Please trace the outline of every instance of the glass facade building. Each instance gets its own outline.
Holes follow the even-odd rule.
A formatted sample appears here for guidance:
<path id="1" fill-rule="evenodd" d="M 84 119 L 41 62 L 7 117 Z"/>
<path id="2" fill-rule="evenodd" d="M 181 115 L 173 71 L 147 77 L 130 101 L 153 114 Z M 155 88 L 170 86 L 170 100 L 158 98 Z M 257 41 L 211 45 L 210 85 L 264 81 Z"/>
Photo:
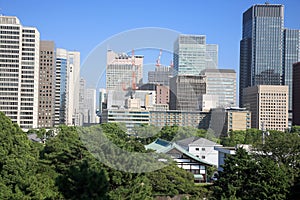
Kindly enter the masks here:
<path id="1" fill-rule="evenodd" d="M 242 99 L 243 89 L 250 86 L 257 85 L 279 85 L 282 83 L 283 75 L 282 65 L 283 61 L 283 45 L 284 15 L 283 5 L 274 5 L 266 4 L 264 5 L 255 5 L 248 9 L 243 15 L 243 26 L 242 39 L 240 43 L 240 105 Z"/>
<path id="2" fill-rule="evenodd" d="M 65 124 L 66 122 L 66 103 L 67 79 L 67 60 L 64 58 L 57 58 L 56 61 L 56 103 L 57 101 L 55 112 L 56 120 L 55 124 Z"/>
<path id="3" fill-rule="evenodd" d="M 283 71 L 283 82 L 284 84 L 289 86 L 289 113 L 293 112 L 292 111 L 292 96 L 293 90 L 292 92 L 293 86 L 293 64 L 299 61 L 300 56 L 299 53 L 300 35 L 300 31 L 298 30 L 285 29 L 284 32 L 284 41 L 283 39 L 284 44 L 283 65 L 284 66 Z"/>
<path id="4" fill-rule="evenodd" d="M 206 35 L 187 35 L 181 34 L 177 39 L 174 44 L 174 51 L 173 60 L 175 71 L 175 75 L 198 75 L 203 70 L 207 68 L 217 68 L 218 62 L 218 46 L 213 44 L 207 45 L 206 42 Z"/>
<path id="5" fill-rule="evenodd" d="M 240 105 L 243 106 L 243 89 L 247 87 L 258 85 L 288 85 L 289 91 L 288 107 L 289 109 L 289 122 L 291 126 L 292 114 L 292 84 L 293 63 L 299 62 L 299 45 L 300 37 L 299 30 L 293 30 L 284 28 L 284 5 L 273 5 L 267 3 L 263 5 L 255 5 L 248 9 L 243 15 L 243 37 L 240 44 Z"/>
<path id="6" fill-rule="evenodd" d="M 212 95 L 217 102 L 217 107 L 221 107 L 223 108 L 236 106 L 236 73 L 234 70 L 230 69 L 207 69 L 201 72 L 201 73 L 206 79 L 206 95 Z"/>

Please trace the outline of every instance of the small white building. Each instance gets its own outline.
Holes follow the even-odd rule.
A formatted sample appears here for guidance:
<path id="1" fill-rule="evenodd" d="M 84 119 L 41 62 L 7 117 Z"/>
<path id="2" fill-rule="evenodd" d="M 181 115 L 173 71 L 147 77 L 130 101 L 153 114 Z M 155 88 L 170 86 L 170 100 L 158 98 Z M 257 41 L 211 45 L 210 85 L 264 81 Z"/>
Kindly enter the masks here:
<path id="1" fill-rule="evenodd" d="M 188 151 L 197 157 L 201 158 L 201 159 L 206 161 L 216 166 L 218 166 L 218 151 L 217 151 L 213 148 L 217 147 L 221 147 L 223 146 L 219 144 L 204 138 L 199 138 L 199 139 L 194 141 L 188 145 Z"/>

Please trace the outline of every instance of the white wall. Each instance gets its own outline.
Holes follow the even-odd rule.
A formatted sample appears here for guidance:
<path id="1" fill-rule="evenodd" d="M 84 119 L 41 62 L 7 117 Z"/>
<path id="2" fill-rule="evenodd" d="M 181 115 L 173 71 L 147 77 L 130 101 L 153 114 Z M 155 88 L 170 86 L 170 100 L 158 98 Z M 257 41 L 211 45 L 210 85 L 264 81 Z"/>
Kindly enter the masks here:
<path id="1" fill-rule="evenodd" d="M 218 166 L 218 151 L 214 150 L 214 146 L 210 146 L 196 145 L 189 145 L 189 152 L 203 160 L 208 162 L 216 166 Z"/>

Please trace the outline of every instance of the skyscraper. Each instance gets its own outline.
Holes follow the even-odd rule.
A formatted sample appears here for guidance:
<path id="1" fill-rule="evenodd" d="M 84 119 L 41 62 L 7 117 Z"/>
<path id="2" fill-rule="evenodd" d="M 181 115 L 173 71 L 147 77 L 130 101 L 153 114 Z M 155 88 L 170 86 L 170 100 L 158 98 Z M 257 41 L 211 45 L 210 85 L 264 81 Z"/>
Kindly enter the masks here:
<path id="1" fill-rule="evenodd" d="M 125 53 L 119 53 L 121 54 L 116 53 L 111 50 L 108 50 L 107 55 L 106 78 L 106 87 L 107 91 L 114 90 L 126 90 L 133 87 L 133 85 L 138 86 L 142 84 L 143 72 L 143 61 L 144 57 L 139 55 L 133 55 L 135 56 L 128 55 Z"/>
<path id="2" fill-rule="evenodd" d="M 54 125 L 55 98 L 55 58 L 56 60 L 55 53 L 55 45 L 53 41 L 40 41 L 40 60 L 39 83 L 39 91 L 38 122 L 38 128 L 47 127 L 53 127 Z"/>
<path id="3" fill-rule="evenodd" d="M 68 50 L 58 48 L 56 51 L 56 70 L 55 105 L 55 124 L 57 125 L 61 124 L 72 125 L 77 123 L 73 121 L 73 118 L 76 119 L 75 115 L 79 113 L 79 100 L 80 78 L 80 53 L 78 52 L 66 51 Z"/>
<path id="4" fill-rule="evenodd" d="M 275 5 L 266 4 L 262 5 L 254 5 L 245 12 L 243 14 L 243 24 L 242 39 L 240 43 L 240 104 L 243 105 L 242 101 L 243 89 L 250 86 L 259 85 L 278 85 L 282 84 L 283 74 L 282 66 L 283 60 L 283 46 L 284 12 L 283 5 Z"/>
<path id="5" fill-rule="evenodd" d="M 300 61 L 300 31 L 298 30 L 285 29 L 284 32 L 284 37 L 283 42 L 284 46 L 283 51 L 284 49 L 283 56 L 283 84 L 289 86 L 289 111 L 290 115 L 292 113 L 292 109 L 293 87 L 293 64 L 299 61 Z"/>
<path id="6" fill-rule="evenodd" d="M 21 128 L 26 129 L 38 127 L 38 114 L 39 68 L 39 51 L 40 35 L 38 30 L 34 27 L 26 27 L 22 25 L 17 17 L 11 16 L 0 16 L 0 36 L 1 40 L 0 47 L 0 111 L 4 112 L 6 116 L 10 117 L 12 121 L 19 124 Z"/>
<path id="7" fill-rule="evenodd" d="M 293 125 L 300 125 L 300 95 L 299 90 L 300 92 L 300 62 L 296 62 L 298 63 L 294 63 L 293 68 L 293 102 L 292 100 L 293 108 L 293 116 L 292 114 L 293 121 L 292 119 Z"/>
<path id="8" fill-rule="evenodd" d="M 85 102 L 87 110 L 88 117 L 88 121 L 85 123 L 96 123 L 98 120 L 98 118 L 96 114 L 96 89 L 88 88 L 86 90 Z"/>
<path id="9" fill-rule="evenodd" d="M 206 45 L 206 35 L 189 35 L 181 34 L 175 42 L 174 45 L 174 57 L 173 55 L 174 62 L 175 74 L 182 75 L 197 75 L 203 70 L 207 68 L 217 68 L 218 64 L 218 45 Z"/>
<path id="10" fill-rule="evenodd" d="M 284 28 L 284 5 L 273 5 L 267 3 L 263 5 L 255 5 L 248 9 L 243 15 L 243 37 L 240 44 L 240 106 L 243 106 L 243 89 L 250 86 L 259 85 L 289 85 L 289 120 L 290 126 L 292 119 L 292 73 L 293 63 L 300 61 L 299 47 L 300 37 L 299 30 L 293 30 Z"/>

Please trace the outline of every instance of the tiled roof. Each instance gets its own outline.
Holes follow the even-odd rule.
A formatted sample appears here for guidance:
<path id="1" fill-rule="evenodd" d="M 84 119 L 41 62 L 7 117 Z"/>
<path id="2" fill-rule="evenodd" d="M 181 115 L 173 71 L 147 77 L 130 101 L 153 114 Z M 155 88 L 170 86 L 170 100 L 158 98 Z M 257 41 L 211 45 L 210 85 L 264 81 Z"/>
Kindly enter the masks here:
<path id="1" fill-rule="evenodd" d="M 145 146 L 146 149 L 152 149 L 156 151 L 158 153 L 164 153 L 166 154 L 170 151 L 175 148 L 176 149 L 188 157 L 201 163 L 208 165 L 212 165 L 213 164 L 209 163 L 208 162 L 201 159 L 190 153 L 180 146 L 175 143 L 172 143 L 161 139 L 157 139 L 157 140 Z"/>
<path id="2" fill-rule="evenodd" d="M 200 146 L 221 146 L 221 145 L 217 143 L 204 138 L 199 138 L 199 139 L 189 144 L 189 146 L 197 146 L 195 145 Z"/>

